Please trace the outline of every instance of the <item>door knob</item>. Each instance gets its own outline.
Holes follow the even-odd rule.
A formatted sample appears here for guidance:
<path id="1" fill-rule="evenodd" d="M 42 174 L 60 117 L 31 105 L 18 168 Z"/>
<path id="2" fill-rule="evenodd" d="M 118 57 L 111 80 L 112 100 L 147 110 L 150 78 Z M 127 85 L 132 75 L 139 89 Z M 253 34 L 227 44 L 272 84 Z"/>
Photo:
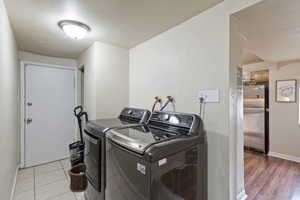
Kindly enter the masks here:
<path id="1" fill-rule="evenodd" d="M 28 106 L 32 106 L 32 102 L 28 102 L 27 104 Z"/>
<path id="2" fill-rule="evenodd" d="M 33 121 L 32 118 L 27 118 L 26 122 L 28 123 L 26 124 L 29 124 Z"/>

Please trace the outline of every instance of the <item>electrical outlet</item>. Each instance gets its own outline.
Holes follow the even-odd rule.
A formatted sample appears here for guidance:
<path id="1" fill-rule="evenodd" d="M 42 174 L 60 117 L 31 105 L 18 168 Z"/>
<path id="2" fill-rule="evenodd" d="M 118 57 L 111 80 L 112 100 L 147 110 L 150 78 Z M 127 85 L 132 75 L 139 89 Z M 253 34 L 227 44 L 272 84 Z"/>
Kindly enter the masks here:
<path id="1" fill-rule="evenodd" d="M 200 90 L 198 96 L 199 99 L 202 98 L 204 99 L 204 102 L 209 103 L 218 103 L 219 101 L 219 90 L 217 89 L 213 89 L 215 90 Z"/>

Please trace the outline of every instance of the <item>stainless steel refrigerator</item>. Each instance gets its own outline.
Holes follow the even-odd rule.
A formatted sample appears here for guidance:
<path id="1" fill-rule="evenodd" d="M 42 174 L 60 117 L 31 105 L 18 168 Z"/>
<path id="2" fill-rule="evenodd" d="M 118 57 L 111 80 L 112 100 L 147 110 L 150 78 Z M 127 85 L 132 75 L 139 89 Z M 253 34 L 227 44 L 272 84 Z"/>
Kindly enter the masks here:
<path id="1" fill-rule="evenodd" d="M 269 149 L 269 145 L 268 122 L 268 88 L 267 84 L 261 84 L 259 85 L 244 85 L 244 143 L 245 149 L 248 149 L 268 153 Z"/>

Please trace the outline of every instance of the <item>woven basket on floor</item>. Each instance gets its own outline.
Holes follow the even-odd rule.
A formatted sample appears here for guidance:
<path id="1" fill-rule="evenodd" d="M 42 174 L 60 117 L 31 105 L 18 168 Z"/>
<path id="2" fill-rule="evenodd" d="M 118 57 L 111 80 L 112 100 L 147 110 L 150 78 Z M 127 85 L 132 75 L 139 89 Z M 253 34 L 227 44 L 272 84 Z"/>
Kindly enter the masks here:
<path id="1" fill-rule="evenodd" d="M 81 163 L 81 164 L 76 165 L 71 168 L 71 170 L 69 170 L 70 182 L 70 188 L 72 192 L 82 192 L 86 190 L 88 184 L 86 174 L 86 168 L 85 164 Z"/>

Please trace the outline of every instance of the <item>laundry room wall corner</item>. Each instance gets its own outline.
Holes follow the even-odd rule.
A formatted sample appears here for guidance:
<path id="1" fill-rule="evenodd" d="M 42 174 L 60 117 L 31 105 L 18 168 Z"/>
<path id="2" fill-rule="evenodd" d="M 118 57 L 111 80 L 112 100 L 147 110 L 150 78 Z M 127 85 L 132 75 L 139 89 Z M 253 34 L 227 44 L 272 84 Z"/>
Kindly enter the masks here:
<path id="1" fill-rule="evenodd" d="M 84 82 L 84 107 L 85 111 L 89 114 L 89 118 L 92 119 L 96 119 L 96 65 L 94 60 L 95 58 L 94 51 L 95 53 L 95 45 L 92 45 L 86 50 L 81 54 L 77 61 L 79 66 L 85 65 Z"/>
<path id="2" fill-rule="evenodd" d="M 123 108 L 129 105 L 129 50 L 100 42 L 96 42 L 83 53 L 82 53 L 78 60 L 79 66 L 85 65 L 84 84 L 85 98 L 84 96 L 85 107 L 91 119 L 96 119 L 116 117 Z"/>

